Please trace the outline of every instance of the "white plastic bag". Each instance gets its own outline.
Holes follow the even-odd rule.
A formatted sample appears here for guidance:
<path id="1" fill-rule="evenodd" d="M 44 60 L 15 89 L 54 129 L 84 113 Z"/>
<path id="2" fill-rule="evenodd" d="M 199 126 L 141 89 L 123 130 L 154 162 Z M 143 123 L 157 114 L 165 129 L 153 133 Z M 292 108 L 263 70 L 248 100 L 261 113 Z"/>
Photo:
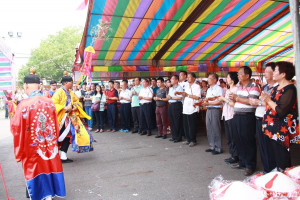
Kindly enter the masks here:
<path id="1" fill-rule="evenodd" d="M 299 184 L 300 184 L 300 166 L 296 166 L 298 167 L 292 167 L 285 170 L 285 174 L 291 178 L 292 179 Z"/>
<path id="2" fill-rule="evenodd" d="M 287 197 L 287 198 L 294 199 L 300 195 L 300 185 L 298 184 L 289 177 L 284 174 L 280 172 L 271 172 L 264 175 L 256 175 L 252 180 L 256 187 L 264 189 L 268 194 L 269 197 L 275 199 Z"/>
<path id="3" fill-rule="evenodd" d="M 250 186 L 246 183 L 239 181 L 225 181 L 222 176 L 217 176 L 211 183 L 209 187 L 210 191 L 210 196 L 211 200 L 242 200 L 240 199 L 247 200 L 263 200 L 267 197 L 264 191 L 260 190 L 257 190 Z"/>

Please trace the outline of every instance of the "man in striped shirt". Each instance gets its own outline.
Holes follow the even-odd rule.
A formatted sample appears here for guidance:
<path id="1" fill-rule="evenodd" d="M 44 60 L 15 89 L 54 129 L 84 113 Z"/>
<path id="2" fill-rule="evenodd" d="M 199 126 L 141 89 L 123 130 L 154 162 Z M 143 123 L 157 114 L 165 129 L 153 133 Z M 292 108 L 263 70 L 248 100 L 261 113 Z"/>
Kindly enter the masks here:
<path id="1" fill-rule="evenodd" d="M 256 124 L 255 111 L 257 107 L 250 105 L 250 98 L 258 99 L 260 94 L 260 89 L 255 83 L 251 81 L 252 70 L 248 66 L 244 66 L 239 69 L 238 76 L 240 82 L 240 86 L 238 87 L 237 94 L 230 94 L 229 98 L 235 102 L 234 109 L 235 114 L 233 120 L 233 132 L 235 143 L 236 143 L 239 157 L 239 163 L 232 165 L 233 168 L 241 169 L 245 168 L 244 176 L 249 176 L 253 174 L 256 168 L 256 160 L 257 162 L 256 153 L 256 139 L 255 141 Z"/>

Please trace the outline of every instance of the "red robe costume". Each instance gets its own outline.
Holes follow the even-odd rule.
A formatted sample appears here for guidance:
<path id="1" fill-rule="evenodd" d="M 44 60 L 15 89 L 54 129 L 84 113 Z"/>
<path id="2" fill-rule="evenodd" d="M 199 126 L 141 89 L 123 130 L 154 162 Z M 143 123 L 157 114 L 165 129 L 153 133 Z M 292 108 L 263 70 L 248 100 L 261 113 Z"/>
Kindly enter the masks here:
<path id="1" fill-rule="evenodd" d="M 65 186 L 62 166 L 58 151 L 58 146 L 57 141 L 59 134 L 59 128 L 57 120 L 57 116 L 55 107 L 51 99 L 40 95 L 39 91 L 35 91 L 26 99 L 22 100 L 18 106 L 14 116 L 11 122 L 11 131 L 14 137 L 14 146 L 15 158 L 17 162 L 22 162 L 23 169 L 30 198 L 33 200 L 39 200 L 50 196 L 54 197 L 55 196 L 63 197 L 66 195 L 65 190 Z"/>

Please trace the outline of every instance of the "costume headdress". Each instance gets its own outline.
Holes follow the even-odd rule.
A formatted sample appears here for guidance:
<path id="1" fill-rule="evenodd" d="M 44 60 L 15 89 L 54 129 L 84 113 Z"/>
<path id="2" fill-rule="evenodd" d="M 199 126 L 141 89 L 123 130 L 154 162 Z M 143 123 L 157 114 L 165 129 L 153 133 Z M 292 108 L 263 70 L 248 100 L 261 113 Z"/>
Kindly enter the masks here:
<path id="1" fill-rule="evenodd" d="M 31 67 L 30 70 L 30 74 L 24 77 L 24 83 L 31 84 L 40 84 L 40 79 L 36 74 L 35 76 L 36 70 L 36 68 L 35 67 Z"/>
<path id="2" fill-rule="evenodd" d="M 72 82 L 73 80 L 71 76 L 69 76 L 67 71 L 64 71 L 64 75 L 61 81 L 62 84 L 66 82 Z"/>

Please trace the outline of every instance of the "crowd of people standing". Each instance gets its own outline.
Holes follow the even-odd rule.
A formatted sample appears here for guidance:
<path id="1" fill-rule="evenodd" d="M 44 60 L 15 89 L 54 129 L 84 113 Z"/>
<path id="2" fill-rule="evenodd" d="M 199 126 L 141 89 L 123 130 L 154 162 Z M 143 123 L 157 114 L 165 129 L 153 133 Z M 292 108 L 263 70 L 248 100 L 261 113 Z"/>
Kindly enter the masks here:
<path id="1" fill-rule="evenodd" d="M 197 117 L 199 110 L 205 108 L 206 112 L 205 121 L 209 147 L 206 151 L 215 155 L 223 153 L 221 138 L 221 118 L 224 123 L 227 145 L 231 156 L 224 161 L 236 169 L 243 169 L 246 176 L 253 174 L 256 169 L 257 161 L 257 140 L 265 173 L 277 168 L 283 170 L 291 165 L 289 143 L 299 143 L 298 118 L 295 87 L 291 80 L 295 76 L 294 64 L 287 62 L 267 63 L 264 75 L 267 85 L 261 85 L 252 78 L 252 70 L 247 66 L 242 66 L 238 72 L 229 72 L 225 82 L 214 73 L 209 74 L 207 81 L 197 82 L 195 74 L 182 71 L 178 75 L 174 75 L 169 79 L 165 80 L 161 78 L 144 79 L 134 78 L 134 86 L 129 87 L 127 79 L 120 82 L 109 81 L 109 88 L 105 91 L 103 86 L 90 86 L 97 89 L 92 92 L 88 86 L 78 87 L 75 92 L 85 105 L 87 111 L 93 104 L 100 103 L 99 111 L 94 111 L 97 127 L 95 132 L 104 132 L 104 122 L 108 122 L 108 132 L 128 132 L 151 136 L 154 129 L 158 129 L 156 138 L 166 139 L 168 127 L 172 133 L 169 140 L 175 143 L 182 142 L 192 147 L 197 145 Z M 117 130 L 117 120 L 119 120 L 121 129 Z M 91 131 L 93 123 L 88 123 Z M 120 118 L 117 117 L 120 112 Z M 131 121 L 133 125 L 131 130 Z"/>
<path id="2" fill-rule="evenodd" d="M 170 141 L 176 143 L 182 142 L 191 147 L 197 145 L 197 132 L 198 114 L 200 110 L 205 110 L 205 121 L 209 148 L 205 150 L 215 155 L 223 153 L 221 123 L 223 121 L 230 157 L 224 160 L 235 169 L 243 169 L 246 176 L 253 174 L 256 169 L 257 161 L 257 141 L 265 173 L 269 172 L 275 168 L 282 170 L 291 166 L 290 149 L 290 143 L 300 144 L 299 127 L 296 98 L 296 88 L 291 81 L 295 74 L 294 64 L 287 62 L 267 63 L 263 76 L 268 84 L 261 86 L 251 79 L 252 71 L 248 66 L 241 67 L 238 72 L 229 72 L 226 78 L 226 82 L 219 78 L 216 73 L 210 73 L 206 81 L 198 82 L 195 74 L 182 71 L 178 75 L 174 75 L 169 79 L 165 80 L 161 77 L 157 78 L 142 78 L 136 77 L 132 85 L 128 85 L 128 80 L 116 81 L 109 81 L 107 87 L 99 84 L 86 84 L 74 86 L 73 91 L 83 106 L 84 110 L 91 118 L 86 120 L 89 130 L 96 133 L 109 132 L 121 132 L 151 136 L 154 132 L 158 132 L 155 138 L 166 139 L 171 132 Z M 43 96 L 51 97 L 56 92 L 57 81 L 51 81 L 50 90 L 45 90 L 40 83 L 40 90 Z M 106 123 L 108 128 L 104 130 Z"/>

